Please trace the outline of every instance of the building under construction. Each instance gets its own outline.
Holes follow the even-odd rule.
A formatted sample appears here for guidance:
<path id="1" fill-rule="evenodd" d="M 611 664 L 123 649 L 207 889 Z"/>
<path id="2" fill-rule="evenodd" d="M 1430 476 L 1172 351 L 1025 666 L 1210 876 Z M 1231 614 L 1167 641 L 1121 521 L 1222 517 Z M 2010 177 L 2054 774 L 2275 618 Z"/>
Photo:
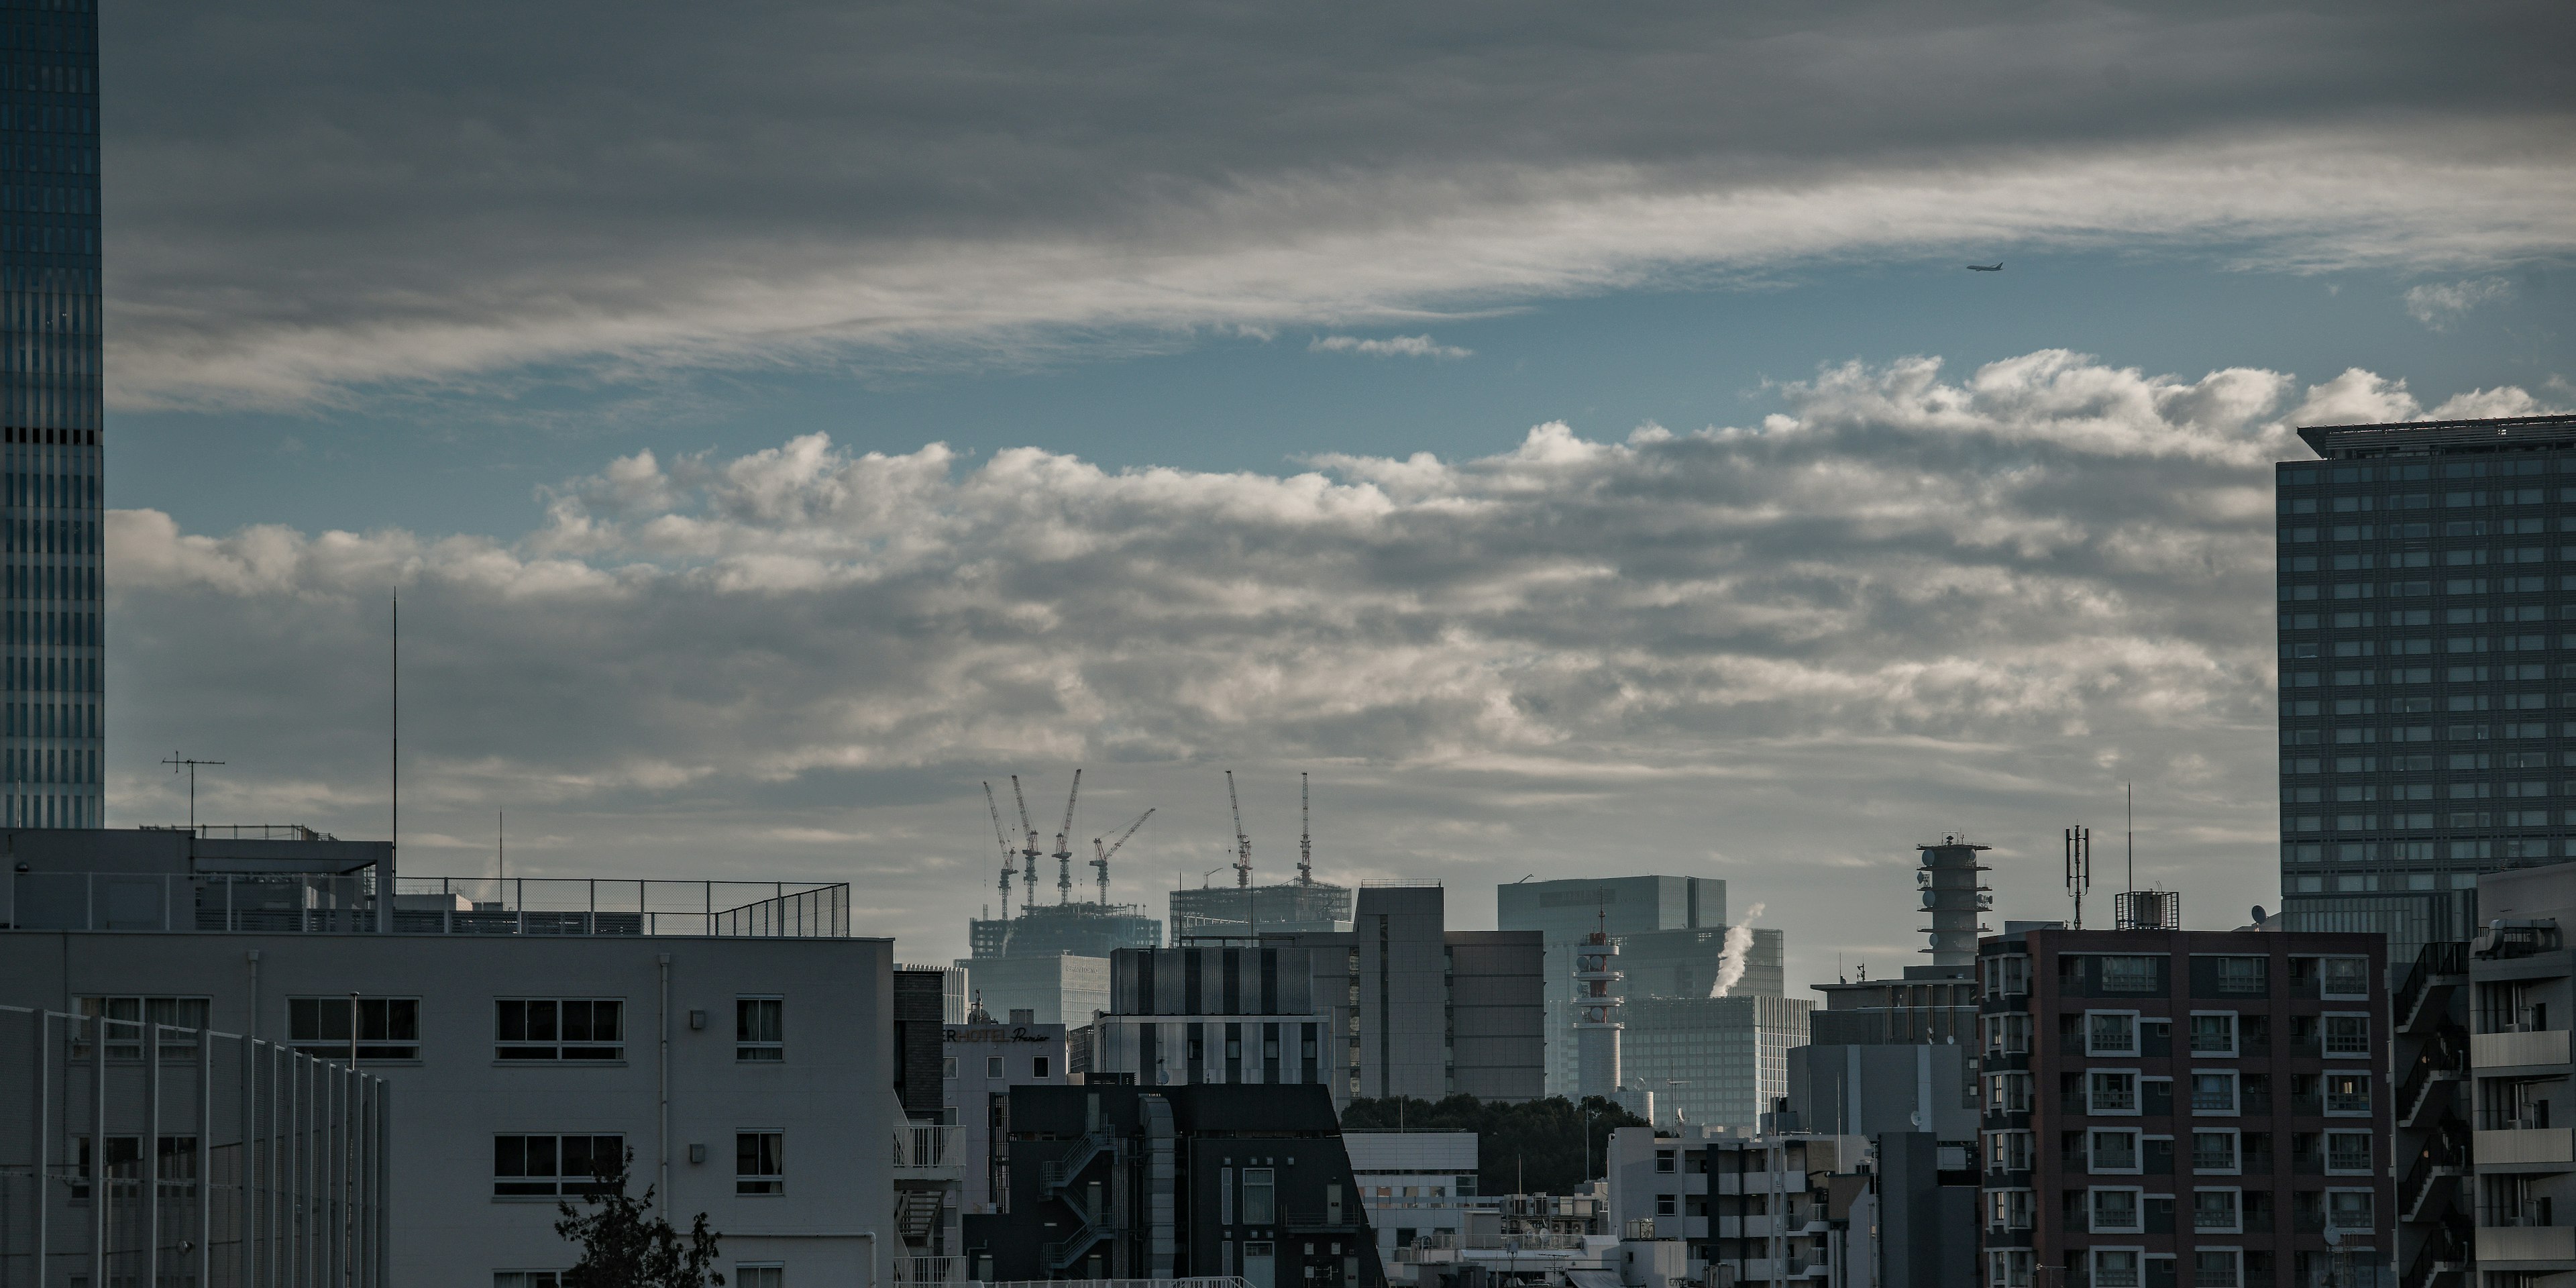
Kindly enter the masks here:
<path id="1" fill-rule="evenodd" d="M 1312 877 L 1310 793 L 1301 773 L 1301 832 L 1298 874 L 1293 882 L 1262 885 L 1252 884 L 1251 840 L 1244 829 L 1231 771 L 1226 772 L 1226 783 L 1236 831 L 1234 885 L 1173 890 L 1168 910 L 1174 942 L 1205 937 L 1253 937 L 1265 933 L 1331 933 L 1348 925 L 1353 915 L 1353 891 L 1348 887 L 1315 882 Z"/>
<path id="2" fill-rule="evenodd" d="M 1001 1015 L 1025 1008 L 1035 1013 L 1035 1022 L 1081 1025 L 1107 1000 L 1108 957 L 1117 949 L 1161 947 L 1163 929 L 1143 905 L 1109 901 L 1109 861 L 1156 811 L 1148 809 L 1114 837 L 1093 838 L 1094 900 L 1073 899 L 1074 824 L 1082 774 L 1076 769 L 1052 852 L 1041 848 L 1041 836 L 1031 820 L 1022 783 L 1016 774 L 1010 778 L 1019 829 L 1014 837 L 989 782 L 984 786 L 1001 858 L 998 883 L 1001 917 L 969 919 L 970 957 L 957 963 L 968 971 L 968 989 L 987 1011 Z M 1055 859 L 1057 900 L 1049 904 L 1038 897 L 1040 859 Z M 1022 884 L 1021 907 L 1012 912 L 1014 880 Z"/>

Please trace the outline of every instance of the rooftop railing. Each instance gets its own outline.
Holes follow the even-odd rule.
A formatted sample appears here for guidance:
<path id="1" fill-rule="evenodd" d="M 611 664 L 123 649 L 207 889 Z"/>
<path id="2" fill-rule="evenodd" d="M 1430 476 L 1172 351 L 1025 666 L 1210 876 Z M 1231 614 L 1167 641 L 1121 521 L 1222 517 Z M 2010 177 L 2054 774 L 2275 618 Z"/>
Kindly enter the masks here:
<path id="1" fill-rule="evenodd" d="M 850 936 L 849 887 L 844 883 L 743 882 L 561 878 L 398 878 L 388 928 L 398 934 L 836 938 Z M 15 873 L 8 925 L 14 929 L 247 933 L 367 933 L 383 930 L 373 875 L 33 873 Z"/>

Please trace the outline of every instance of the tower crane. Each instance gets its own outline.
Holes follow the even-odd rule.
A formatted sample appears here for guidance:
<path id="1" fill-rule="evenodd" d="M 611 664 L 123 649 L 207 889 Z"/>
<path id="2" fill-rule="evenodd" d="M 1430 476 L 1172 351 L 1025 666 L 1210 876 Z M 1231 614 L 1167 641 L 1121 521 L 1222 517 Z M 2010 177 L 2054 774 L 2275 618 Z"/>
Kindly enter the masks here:
<path id="1" fill-rule="evenodd" d="M 1023 881 L 1025 891 L 1024 908 L 1034 902 L 1037 874 L 1037 863 L 1040 853 L 1037 847 L 1038 833 L 1030 821 L 1019 776 L 1014 774 L 1011 779 L 1020 822 L 1026 841 L 1020 852 L 1026 865 Z"/>
<path id="2" fill-rule="evenodd" d="M 1248 836 L 1243 827 L 1235 784 L 1231 770 L 1226 770 L 1225 774 L 1231 810 L 1236 831 L 1236 868 L 1239 887 L 1248 887 L 1251 870 L 1251 848 Z"/>
<path id="3" fill-rule="evenodd" d="M 1101 838 L 1094 838 L 1095 857 L 1091 862 L 1096 871 L 1100 903 L 1105 907 L 1109 901 L 1108 861 L 1151 816 L 1156 811 L 1150 807 L 1113 842 L 1104 846 Z"/>
<path id="4" fill-rule="evenodd" d="M 1009 921 L 1008 905 L 1014 862 L 1014 851 L 998 810 L 998 805 L 989 781 L 985 781 L 983 785 L 1002 858 L 998 882 L 1000 892 L 1002 921 Z"/>
<path id="5" fill-rule="evenodd" d="M 1310 794 L 1307 773 L 1301 772 L 1301 829 L 1298 885 L 1312 885 L 1310 809 Z"/>
<path id="6" fill-rule="evenodd" d="M 1059 904 L 1068 904 L 1071 885 L 1070 868 L 1071 853 L 1068 842 L 1072 827 L 1082 771 L 1078 766 L 1074 772 L 1063 822 L 1055 836 L 1056 848 L 1052 856 L 1059 861 Z"/>

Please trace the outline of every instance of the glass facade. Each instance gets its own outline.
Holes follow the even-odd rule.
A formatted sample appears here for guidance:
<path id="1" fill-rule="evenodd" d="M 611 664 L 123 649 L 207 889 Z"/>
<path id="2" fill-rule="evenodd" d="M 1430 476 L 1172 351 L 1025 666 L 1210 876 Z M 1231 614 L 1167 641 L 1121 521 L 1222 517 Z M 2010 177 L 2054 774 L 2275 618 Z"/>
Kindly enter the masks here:
<path id="1" fill-rule="evenodd" d="M 0 320 L 7 352 L 0 378 L 0 542 L 5 542 L 5 737 L 0 743 L 7 824 L 14 827 L 102 826 L 103 692 L 101 400 L 101 294 L 97 17 L 95 0 L 0 0 Z"/>
<path id="2" fill-rule="evenodd" d="M 2426 941 L 2468 938 L 2476 921 L 2475 878 L 2480 872 L 2576 859 L 2576 416 L 2301 429 L 2321 459 L 2276 465 L 2281 865 L 2288 929 L 2388 934 L 2392 969 L 2405 970 Z"/>

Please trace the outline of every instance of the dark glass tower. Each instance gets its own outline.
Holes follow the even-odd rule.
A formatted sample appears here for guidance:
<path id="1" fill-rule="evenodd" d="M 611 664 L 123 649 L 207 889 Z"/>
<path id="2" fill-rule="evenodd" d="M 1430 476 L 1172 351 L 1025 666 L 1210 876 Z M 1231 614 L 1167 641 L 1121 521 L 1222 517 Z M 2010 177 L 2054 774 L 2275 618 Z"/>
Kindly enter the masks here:
<path id="1" fill-rule="evenodd" d="M 2392 970 L 2405 971 L 2427 941 L 2468 939 L 2477 923 L 2475 879 L 2480 872 L 2576 859 L 2576 415 L 2306 428 L 2298 432 L 2321 459 L 2277 464 L 2281 877 L 2288 930 L 2386 933 Z"/>
<path id="2" fill-rule="evenodd" d="M 95 827 L 102 825 L 103 708 L 100 193 L 97 0 L 0 0 L 0 225 L 0 441 L 6 476 L 0 476 L 0 522 L 5 524 L 5 674 L 7 723 L 0 756 L 8 826 Z"/>

